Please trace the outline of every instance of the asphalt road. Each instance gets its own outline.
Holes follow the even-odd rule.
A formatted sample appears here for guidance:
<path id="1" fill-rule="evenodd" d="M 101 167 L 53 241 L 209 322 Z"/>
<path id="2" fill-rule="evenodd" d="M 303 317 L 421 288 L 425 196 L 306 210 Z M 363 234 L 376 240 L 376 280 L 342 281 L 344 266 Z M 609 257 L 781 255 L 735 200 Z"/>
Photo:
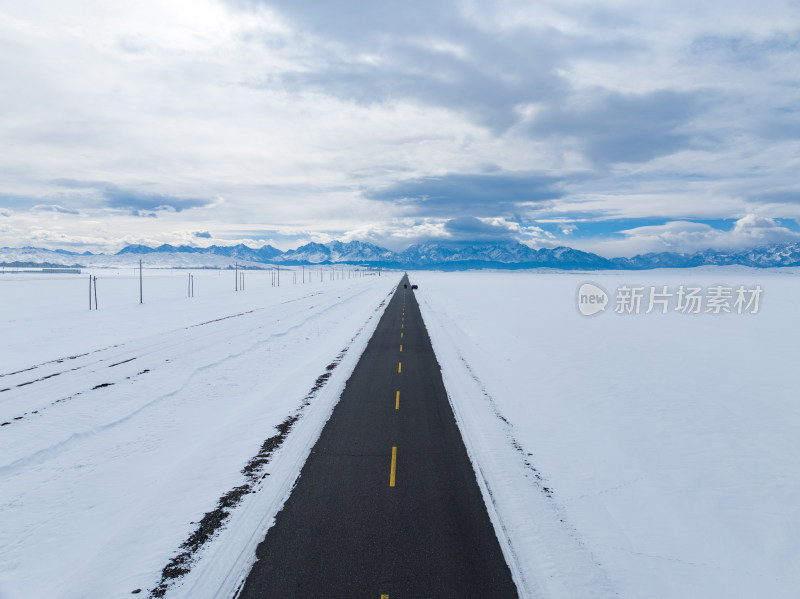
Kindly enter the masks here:
<path id="1" fill-rule="evenodd" d="M 388 305 L 335 410 L 303 468 L 296 487 L 257 550 L 257 559 L 239 598 L 363 598 L 386 599 L 431 598 L 517 598 L 516 588 L 498 543 L 444 388 L 440 370 L 408 279 L 404 278 Z"/>

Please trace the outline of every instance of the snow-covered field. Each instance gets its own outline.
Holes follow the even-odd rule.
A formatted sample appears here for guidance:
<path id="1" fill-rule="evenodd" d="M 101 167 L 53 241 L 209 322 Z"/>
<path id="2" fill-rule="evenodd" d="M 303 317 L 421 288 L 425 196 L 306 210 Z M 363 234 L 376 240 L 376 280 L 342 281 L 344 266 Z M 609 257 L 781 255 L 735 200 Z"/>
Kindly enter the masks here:
<path id="1" fill-rule="evenodd" d="M 800 271 L 712 268 L 618 273 L 493 272 L 410 273 L 458 419 L 501 540 L 523 594 L 532 597 L 716 598 L 795 597 L 800 584 L 800 404 L 795 396 Z M 169 584 L 168 598 L 230 596 L 254 559 L 254 550 L 286 496 L 380 316 L 382 303 L 399 280 L 399 274 L 319 281 L 294 285 L 291 271 L 283 271 L 280 288 L 272 287 L 270 272 L 246 272 L 244 291 L 235 292 L 231 271 L 195 271 L 195 298 L 187 298 L 188 271 L 145 271 L 144 305 L 139 305 L 137 271 L 97 269 L 99 311 L 88 311 L 88 275 L 0 275 L 0 422 L 0 472 L 0 599 L 63 598 L 147 596 L 161 581 L 161 571 L 225 495 L 247 483 L 254 492 L 243 495 L 213 538 L 190 557 L 196 566 Z M 759 314 L 614 314 L 614 292 L 620 286 L 708 286 L 763 287 Z M 578 287 L 589 280 L 609 291 L 612 302 L 604 314 L 583 317 L 575 305 Z M 250 479 L 241 471 L 290 418 L 290 433 Z"/>
<path id="2" fill-rule="evenodd" d="M 797 392 L 800 274 L 797 270 L 750 270 L 741 267 L 613 273 L 411 273 L 411 282 L 419 284 L 417 295 L 466 442 L 518 583 L 529 597 L 722 598 L 797 598 L 800 587 L 800 403 Z M 692 286 L 763 287 L 758 314 L 613 313 L 615 290 L 622 285 L 667 287 Z M 612 302 L 606 312 L 585 318 L 577 310 L 577 287 L 590 280 L 608 291 Z"/>
<path id="3" fill-rule="evenodd" d="M 201 562 L 171 587 L 169 597 L 212 597 L 229 595 L 253 560 L 255 548 L 282 503 L 382 313 L 381 306 L 399 280 L 400 273 L 331 280 L 328 273 L 308 284 L 292 284 L 292 272 L 282 271 L 280 288 L 271 286 L 271 272 L 246 272 L 244 291 L 234 292 L 234 272 L 195 271 L 195 298 L 188 298 L 187 271 L 145 271 L 144 304 L 139 306 L 139 274 L 130 270 L 97 270 L 98 312 L 88 310 L 88 276 L 7 274 L 0 277 L 0 424 L 0 474 L 0 595 L 3 599 L 125 597 L 140 588 L 144 597 L 160 582 L 162 569 L 223 496 L 249 481 L 241 471 L 276 433 L 276 426 L 295 416 L 289 433 L 267 463 L 256 463 L 252 492 L 240 498 L 218 535 L 192 556 Z"/>

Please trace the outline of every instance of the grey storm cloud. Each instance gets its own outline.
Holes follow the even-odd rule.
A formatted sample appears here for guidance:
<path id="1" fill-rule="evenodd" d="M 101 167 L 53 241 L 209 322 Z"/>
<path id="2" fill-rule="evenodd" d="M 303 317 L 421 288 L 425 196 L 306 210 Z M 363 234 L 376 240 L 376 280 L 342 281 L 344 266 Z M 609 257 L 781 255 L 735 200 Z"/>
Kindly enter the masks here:
<path id="1" fill-rule="evenodd" d="M 31 210 L 37 211 L 48 212 L 52 212 L 64 214 L 68 214 L 75 215 L 79 214 L 79 211 L 61 206 L 56 204 L 40 204 L 32 207 Z"/>
<path id="2" fill-rule="evenodd" d="M 759 193 L 748 196 L 748 200 L 763 203 L 792 204 L 800 204 L 800 187 L 787 188 L 767 190 Z"/>
<path id="3" fill-rule="evenodd" d="M 547 108 L 538 115 L 529 127 L 534 134 L 548 136 L 565 136 L 574 138 L 587 156 L 597 163 L 629 162 L 638 163 L 694 146 L 697 142 L 687 125 L 704 111 L 705 99 L 702 93 L 683 93 L 671 91 L 659 91 L 640 95 L 598 91 L 583 102 Z"/>
<path id="4" fill-rule="evenodd" d="M 179 212 L 188 209 L 206 206 L 212 203 L 210 199 L 185 198 L 121 188 L 114 186 L 108 186 L 101 190 L 109 207 L 136 210 L 150 210 L 154 211 L 163 210 L 172 210 Z"/>
<path id="5" fill-rule="evenodd" d="M 365 195 L 370 199 L 391 202 L 403 202 L 421 214 L 428 216 L 450 216 L 455 212 L 475 216 L 490 216 L 515 214 L 524 204 L 543 203 L 562 197 L 563 193 L 559 188 L 560 179 L 542 174 L 510 174 L 502 173 L 482 174 L 450 174 L 438 177 L 428 177 L 398 182 L 383 189 L 367 191 Z"/>
<path id="6" fill-rule="evenodd" d="M 278 229 L 250 239 L 276 240 L 286 247 L 296 240 L 383 235 L 399 245 L 412 235 L 459 236 L 534 235 L 534 220 L 547 224 L 541 234 L 559 234 L 559 222 L 587 222 L 571 239 L 587 247 L 601 237 L 619 234 L 614 219 L 726 219 L 753 212 L 787 221 L 798 217 L 796 162 L 800 125 L 797 78 L 799 5 L 791 0 L 768 0 L 755 11 L 748 3 L 727 4 L 724 11 L 707 3 L 557 2 L 446 0 L 408 1 L 229 0 L 207 3 L 188 20 L 181 11 L 153 0 L 98 13 L 93 2 L 14 3 L 14 20 L 0 20 L 0 37 L 14 47 L 14 61 L 0 62 L 0 72 L 16 92 L 2 99 L 12 124 L 4 146 L 0 218 L 19 244 L 49 220 L 80 238 L 88 220 L 100 222 L 112 245 L 119 236 L 183 242 L 195 232 L 228 239 L 241 233 L 242 220 Z M 187 223 L 169 228 L 154 219 Z M 63 24 L 81 23 L 82 36 Z"/>
<path id="7" fill-rule="evenodd" d="M 741 66 L 748 66 L 752 68 L 766 68 L 776 55 L 797 53 L 798 47 L 797 34 L 780 33 L 776 35 L 765 36 L 743 35 L 701 35 L 694 39 L 689 50 L 694 54 L 700 56 L 706 60 L 712 58 L 720 62 L 736 63 Z"/>
<path id="8" fill-rule="evenodd" d="M 621 35 L 604 39 L 574 35 L 544 27 L 533 32 L 528 28 L 489 31 L 462 17 L 456 1 L 427 3 L 415 0 L 399 9 L 392 3 L 378 3 L 356 0 L 334 3 L 276 0 L 268 2 L 306 30 L 333 40 L 351 51 L 332 55 L 320 63 L 319 68 L 285 75 L 282 82 L 290 89 L 313 89 L 352 101 L 369 103 L 408 98 L 461 112 L 477 123 L 500 133 L 521 122 L 520 106 L 533 103 L 541 108 L 537 119 L 518 130 L 534 138 L 549 137 L 573 140 L 577 149 L 595 163 L 643 162 L 697 145 L 688 125 L 708 108 L 702 92 L 684 93 L 665 90 L 639 95 L 615 93 L 599 87 L 577 92 L 558 72 L 573 59 L 610 60 L 623 63 L 646 49 L 646 42 Z M 627 24 L 625 16 L 610 10 L 597 10 L 587 17 L 606 29 Z M 379 55 L 382 59 L 374 63 L 354 58 L 366 54 Z"/>
<path id="9" fill-rule="evenodd" d="M 625 39 L 603 40 L 571 35 L 545 27 L 533 34 L 530 30 L 488 31 L 462 17 L 458 3 L 451 1 L 429 3 L 415 0 L 401 4 L 350 0 L 334 3 L 275 0 L 265 3 L 276 8 L 303 30 L 334 41 L 349 50 L 340 54 L 333 53 L 315 68 L 285 75 L 282 83 L 292 90 L 314 89 L 352 101 L 364 103 L 384 102 L 407 98 L 456 110 L 469 115 L 477 122 L 496 130 L 505 130 L 519 121 L 518 105 L 529 103 L 560 103 L 572 92 L 569 84 L 557 73 L 558 67 L 574 56 L 624 57 L 636 44 Z M 358 58 L 370 54 L 379 55 L 382 60 L 372 63 Z M 245 4 L 259 4 L 255 0 Z"/>
<path id="10" fill-rule="evenodd" d="M 70 180 L 72 179 L 57 179 L 52 182 L 63 188 L 91 190 L 99 194 L 102 204 L 108 207 L 117 209 L 130 210 L 132 214 L 139 216 L 153 216 L 159 211 L 167 210 L 181 212 L 188 209 L 202 207 L 212 204 L 214 200 L 208 199 L 179 197 L 171 195 L 155 193 L 134 189 L 124 188 L 105 182 Z"/>
<path id="11" fill-rule="evenodd" d="M 769 114 L 756 120 L 755 125 L 755 133 L 764 139 L 776 141 L 792 140 L 796 140 L 800 139 L 800 111 L 796 111 L 792 109 L 785 109 L 781 110 L 774 110 Z"/>

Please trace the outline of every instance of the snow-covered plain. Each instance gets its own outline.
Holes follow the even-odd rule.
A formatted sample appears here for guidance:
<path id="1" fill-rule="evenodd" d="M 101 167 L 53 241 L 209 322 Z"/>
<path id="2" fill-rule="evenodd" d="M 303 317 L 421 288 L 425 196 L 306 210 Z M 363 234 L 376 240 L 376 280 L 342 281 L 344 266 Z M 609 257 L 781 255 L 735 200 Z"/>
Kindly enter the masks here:
<path id="1" fill-rule="evenodd" d="M 399 274 L 350 278 L 346 271 L 335 280 L 315 272 L 312 283 L 294 284 L 291 271 L 282 271 L 280 288 L 272 287 L 270 272 L 246 272 L 244 291 L 235 292 L 234 272 L 195 271 L 195 298 L 188 298 L 187 271 L 145 271 L 143 305 L 139 304 L 139 273 L 130 270 L 97 270 L 99 311 L 88 310 L 88 275 L 3 274 L 0 281 L 0 424 L 0 471 L 0 596 L 4 599 L 126 597 L 139 588 L 145 597 L 159 582 L 162 569 L 222 495 L 243 483 L 242 469 L 287 416 L 302 414 L 265 469 L 267 473 L 233 511 L 221 532 L 197 554 L 200 564 L 170 587 L 168 597 L 209 597 L 230 595 L 254 558 L 254 550 L 286 496 L 382 313 L 382 304 L 399 280 Z M 305 398 L 326 372 L 330 376 L 301 410 Z"/>
<path id="2" fill-rule="evenodd" d="M 451 399 L 497 530 L 519 586 L 527 597 L 722 598 L 797 598 L 800 587 L 800 403 L 797 396 L 800 270 L 703 269 L 637 272 L 537 273 L 410 273 Z M 625 284 L 676 288 L 681 284 L 763 287 L 759 314 L 614 314 L 615 289 Z M 612 305 L 603 313 L 587 318 L 577 310 L 577 287 L 590 280 L 610 293 Z"/>

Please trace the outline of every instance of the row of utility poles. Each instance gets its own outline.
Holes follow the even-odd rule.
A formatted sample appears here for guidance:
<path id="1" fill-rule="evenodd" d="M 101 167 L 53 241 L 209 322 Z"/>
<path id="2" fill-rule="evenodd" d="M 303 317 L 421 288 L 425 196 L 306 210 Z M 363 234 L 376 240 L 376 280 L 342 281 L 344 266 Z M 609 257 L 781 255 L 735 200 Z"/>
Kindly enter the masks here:
<path id="1" fill-rule="evenodd" d="M 365 276 L 365 270 L 348 270 L 342 269 L 338 270 L 331 266 L 329 273 L 329 280 L 344 279 L 344 273 L 347 272 L 347 279 L 358 278 Z M 98 310 L 97 297 L 97 277 L 89 274 L 89 309 Z M 245 270 L 238 267 L 238 262 L 235 262 L 235 291 L 245 290 Z M 139 294 L 140 304 L 143 304 L 143 267 L 142 260 L 139 260 Z M 280 267 L 274 267 L 271 274 L 271 286 L 280 286 Z M 194 275 L 189 272 L 187 292 L 189 298 L 194 298 Z M 301 265 L 301 283 L 306 284 L 305 265 Z M 319 268 L 320 283 L 324 281 L 324 268 Z M 293 269 L 293 284 L 297 284 L 297 271 Z M 308 283 L 312 282 L 312 272 L 309 272 Z M 381 275 L 380 268 L 377 276 Z"/>
<path id="2" fill-rule="evenodd" d="M 365 270 L 348 270 L 342 269 L 338 271 L 335 267 L 331 267 L 329 274 L 329 280 L 344 279 L 345 277 L 344 273 L 347 272 L 347 279 L 364 277 Z M 235 291 L 244 290 L 244 273 L 239 273 L 238 262 L 235 265 L 236 276 Z M 280 275 L 281 271 L 280 267 L 275 267 L 271 273 L 271 286 L 280 286 Z M 301 283 L 306 284 L 305 266 L 301 264 Z M 293 269 L 293 285 L 298 283 L 297 271 Z M 324 269 L 320 268 L 319 271 L 320 282 L 324 282 Z M 310 272 L 308 278 L 308 283 L 312 283 L 312 273 Z M 379 268 L 378 277 L 381 273 Z"/>

